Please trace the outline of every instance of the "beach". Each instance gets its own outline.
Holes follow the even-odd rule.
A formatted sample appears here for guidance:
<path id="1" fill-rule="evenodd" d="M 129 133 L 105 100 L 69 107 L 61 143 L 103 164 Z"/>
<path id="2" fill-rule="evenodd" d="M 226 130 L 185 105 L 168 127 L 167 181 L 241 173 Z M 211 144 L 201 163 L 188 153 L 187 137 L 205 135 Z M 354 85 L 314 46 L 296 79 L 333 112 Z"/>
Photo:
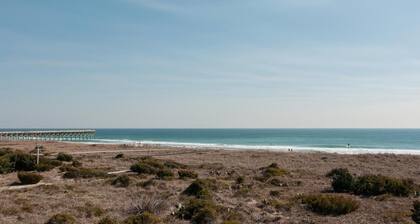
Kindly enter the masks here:
<path id="1" fill-rule="evenodd" d="M 0 210 L 0 223 L 43 223 L 56 213 L 68 213 L 75 217 L 78 223 L 98 223 L 100 219 L 108 216 L 122 221 L 130 214 L 130 208 L 141 195 L 164 195 L 168 207 L 158 215 L 164 223 L 190 223 L 173 215 L 184 200 L 182 193 L 193 180 L 186 180 L 175 178 L 168 180 L 161 180 L 149 175 L 140 175 L 128 172 L 131 183 L 127 188 L 118 188 L 109 184 L 112 179 L 128 170 L 140 157 L 149 156 L 161 160 L 169 160 L 185 165 L 198 174 L 199 179 L 211 178 L 222 186 L 214 192 L 212 197 L 216 204 L 236 213 L 241 217 L 241 223 L 410 223 L 410 210 L 415 196 L 403 197 L 386 196 L 365 197 L 349 194 L 342 194 L 353 198 L 361 204 L 355 212 L 340 216 L 322 216 L 307 210 L 304 205 L 294 201 L 300 195 L 331 192 L 331 180 L 325 175 L 334 168 L 347 168 L 353 175 L 378 174 L 396 178 L 411 178 L 416 183 L 420 183 L 420 173 L 418 167 L 420 156 L 410 155 L 378 154 L 345 155 L 341 154 L 313 152 L 276 152 L 260 150 L 239 150 L 176 148 L 103 144 L 84 144 L 53 142 L 41 142 L 44 149 L 43 154 L 52 157 L 61 152 L 70 154 L 85 167 L 105 170 L 110 173 L 109 177 L 78 179 L 64 179 L 61 171 L 57 168 L 42 173 L 42 183 L 49 184 L 26 189 L 14 189 L 10 186 L 17 181 L 16 173 L 2 174 L 0 180 L 2 206 Z M 286 175 L 279 177 L 276 184 L 258 181 L 262 169 L 273 163 L 287 171 Z M 36 142 L 0 142 L 0 148 L 9 148 L 29 152 L 35 148 Z M 234 188 L 237 177 L 242 177 L 247 189 L 243 190 Z M 99 206 L 101 213 L 96 216 L 86 213 L 87 207 Z M 153 184 L 145 187 L 144 182 L 153 179 Z M 123 154 L 123 158 L 119 159 L 114 158 L 119 154 Z M 218 220 L 222 221 L 225 216 L 219 215 Z M 271 205 L 269 201 L 276 201 L 277 205 Z M 274 197 L 271 192 L 277 192 Z"/>

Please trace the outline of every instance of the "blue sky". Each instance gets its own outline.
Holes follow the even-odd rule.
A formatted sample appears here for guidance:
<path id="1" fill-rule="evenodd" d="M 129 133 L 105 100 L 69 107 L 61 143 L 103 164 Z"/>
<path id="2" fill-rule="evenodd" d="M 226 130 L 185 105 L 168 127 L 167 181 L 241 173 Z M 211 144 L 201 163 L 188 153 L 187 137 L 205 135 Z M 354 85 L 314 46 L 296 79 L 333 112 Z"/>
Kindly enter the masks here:
<path id="1" fill-rule="evenodd" d="M 2 0 L 0 7 L 0 127 L 7 128 L 36 127 L 82 127 L 207 128 L 223 127 L 229 128 L 258 127 L 262 128 L 343 127 L 420 128 L 420 13 L 420 2 L 416 0 L 391 1 L 291 0 L 127 0 L 56 1 L 50 0 L 35 1 Z"/>

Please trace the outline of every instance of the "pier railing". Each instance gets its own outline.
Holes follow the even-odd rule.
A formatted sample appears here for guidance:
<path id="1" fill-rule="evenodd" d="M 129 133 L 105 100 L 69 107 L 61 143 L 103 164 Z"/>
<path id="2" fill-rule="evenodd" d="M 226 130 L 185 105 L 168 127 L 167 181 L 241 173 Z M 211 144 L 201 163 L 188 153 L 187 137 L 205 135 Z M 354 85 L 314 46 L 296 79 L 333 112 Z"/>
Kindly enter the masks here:
<path id="1" fill-rule="evenodd" d="M 39 140 L 44 141 L 51 140 L 55 141 L 76 140 L 86 140 L 94 138 L 96 134 L 96 130 L 88 129 L 83 130 L 49 130 L 17 131 L 0 131 L 0 141 L 11 141 L 34 140 Z"/>

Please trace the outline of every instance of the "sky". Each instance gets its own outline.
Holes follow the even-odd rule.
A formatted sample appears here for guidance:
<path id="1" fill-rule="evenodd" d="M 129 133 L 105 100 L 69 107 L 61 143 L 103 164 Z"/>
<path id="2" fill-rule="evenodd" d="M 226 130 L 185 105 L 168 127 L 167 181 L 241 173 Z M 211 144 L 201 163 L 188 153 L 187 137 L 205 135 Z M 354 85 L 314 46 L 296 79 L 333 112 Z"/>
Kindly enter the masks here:
<path id="1" fill-rule="evenodd" d="M 0 0 L 0 128 L 420 128 L 420 0 L 391 1 L 387 0 L 198 0 L 77 0 L 67 1 L 44 0 L 39 1 Z"/>

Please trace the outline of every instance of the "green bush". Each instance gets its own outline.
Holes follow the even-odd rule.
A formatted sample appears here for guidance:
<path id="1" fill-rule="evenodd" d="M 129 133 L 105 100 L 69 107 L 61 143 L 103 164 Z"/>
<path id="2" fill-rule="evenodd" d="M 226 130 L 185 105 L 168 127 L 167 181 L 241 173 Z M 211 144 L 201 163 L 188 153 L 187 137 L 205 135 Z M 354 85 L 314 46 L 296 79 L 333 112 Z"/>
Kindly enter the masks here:
<path id="1" fill-rule="evenodd" d="M 241 224 L 241 222 L 234 220 L 229 220 L 222 222 L 222 224 Z"/>
<path id="2" fill-rule="evenodd" d="M 197 198 L 210 198 L 211 196 L 211 190 L 217 190 L 217 185 L 213 180 L 205 179 L 197 179 L 188 186 L 183 192 L 183 194 L 190 196 L 193 196 Z"/>
<path id="3" fill-rule="evenodd" d="M 88 168 L 82 168 L 68 167 L 68 168 L 67 172 L 64 173 L 63 178 L 71 179 L 80 178 L 87 178 L 102 177 L 106 177 L 107 175 L 107 173 L 102 170 L 98 169 Z"/>
<path id="4" fill-rule="evenodd" d="M 355 211 L 359 207 L 359 203 L 351 198 L 342 196 L 317 194 L 319 195 L 311 195 L 302 197 L 302 202 L 307 205 L 308 209 L 316 213 L 323 215 L 341 215 L 349 213 Z"/>
<path id="5" fill-rule="evenodd" d="M 76 224 L 76 221 L 74 217 L 68 214 L 56 214 L 47 221 L 46 224 Z"/>
<path id="6" fill-rule="evenodd" d="M 352 175 L 348 170 L 349 169 L 341 168 L 337 168 L 339 169 L 334 169 L 327 174 L 327 177 L 331 177 L 332 179 L 332 187 L 335 193 L 336 192 L 350 192 L 353 190 L 354 184 L 354 179 Z"/>
<path id="7" fill-rule="evenodd" d="M 61 165 L 62 163 L 61 161 L 55 160 L 44 158 L 40 158 L 40 163 L 38 165 L 37 164 L 35 169 L 40 172 L 48 171 L 54 169 L 56 167 Z"/>
<path id="8" fill-rule="evenodd" d="M 183 219 L 190 220 L 194 223 L 213 223 L 216 218 L 217 212 L 217 208 L 215 204 L 210 200 L 206 199 L 191 199 L 177 212 L 177 216 Z M 212 222 L 207 222 L 211 220 Z"/>
<path id="9" fill-rule="evenodd" d="M 278 197 L 281 195 L 281 192 L 276 190 L 272 190 L 272 192 L 271 190 L 269 194 L 271 195 L 269 196 Z"/>
<path id="10" fill-rule="evenodd" d="M 412 214 L 411 217 L 414 222 L 418 224 L 420 224 L 420 201 L 414 201 L 413 204 Z"/>
<path id="11" fill-rule="evenodd" d="M 124 154 L 122 153 L 117 154 L 114 158 L 116 159 L 119 159 L 124 157 Z"/>
<path id="12" fill-rule="evenodd" d="M 161 223 L 159 217 L 153 214 L 148 212 L 141 213 L 143 214 L 128 217 L 126 220 L 124 220 L 123 224 L 156 224 Z"/>
<path id="13" fill-rule="evenodd" d="M 366 175 L 358 177 L 354 177 L 350 174 L 348 170 L 340 168 L 341 169 L 334 169 L 327 174 L 327 176 L 332 178 L 332 187 L 335 192 L 352 192 L 359 195 L 369 196 L 373 196 L 385 194 L 390 194 L 396 196 L 408 196 L 415 191 L 415 184 L 411 180 L 403 179 L 398 179 L 384 176 L 380 175 Z"/>
<path id="14" fill-rule="evenodd" d="M 21 152 L 15 152 L 9 156 L 11 163 L 15 164 L 15 170 L 20 171 L 32 171 L 36 169 L 36 158 L 33 156 L 32 155 Z"/>
<path id="15" fill-rule="evenodd" d="M 87 202 L 83 207 L 79 207 L 78 210 L 85 213 L 87 218 L 95 217 L 99 217 L 102 216 L 105 212 L 106 211 L 99 206 L 89 202 Z"/>
<path id="16" fill-rule="evenodd" d="M 384 194 L 391 194 L 395 196 L 409 196 L 414 190 L 414 183 L 410 180 L 402 180 L 394 178 L 384 176 L 380 175 L 367 175 L 358 177 L 354 185 L 354 193 L 357 194 L 367 196 L 374 196 Z"/>
<path id="17" fill-rule="evenodd" d="M 178 170 L 178 175 L 180 179 L 189 179 L 187 178 L 196 179 L 198 176 L 199 175 L 195 172 L 191 170 Z"/>
<path id="18" fill-rule="evenodd" d="M 238 176 L 236 179 L 236 184 L 243 184 L 245 182 L 245 178 L 242 176 Z"/>
<path id="19" fill-rule="evenodd" d="M 264 178 L 269 178 L 279 176 L 283 176 L 289 173 L 288 172 L 288 171 L 284 169 L 279 167 L 277 163 L 272 163 L 267 167 L 263 167 L 262 170 L 263 170 L 262 173 Z"/>
<path id="20" fill-rule="evenodd" d="M 154 167 L 148 164 L 140 163 L 136 163 L 130 167 L 130 170 L 139 174 L 156 174 L 159 170 L 159 168 Z"/>
<path id="21" fill-rule="evenodd" d="M 57 160 L 62 161 L 64 161 L 69 162 L 73 160 L 73 156 L 72 155 L 60 152 L 57 156 Z"/>
<path id="22" fill-rule="evenodd" d="M 170 169 L 185 169 L 188 167 L 185 165 L 174 161 L 168 160 L 164 162 L 164 166 Z"/>
<path id="23" fill-rule="evenodd" d="M 114 179 L 111 184 L 116 187 L 128 187 L 130 183 L 130 179 L 129 176 L 125 175 L 121 175 L 123 176 L 119 176 Z"/>
<path id="24" fill-rule="evenodd" d="M 9 173 L 13 171 L 13 164 L 11 163 L 9 158 L 5 157 L 1 156 L 3 157 L 0 157 L 0 174 L 2 174 Z"/>
<path id="25" fill-rule="evenodd" d="M 206 207 L 208 208 L 204 208 L 200 209 L 197 213 L 195 213 L 191 219 L 191 223 L 194 224 L 214 224 L 216 221 L 217 217 L 217 213 L 215 209 Z"/>
<path id="26" fill-rule="evenodd" d="M 119 223 L 116 219 L 109 217 L 104 217 L 106 218 L 102 218 L 98 223 L 99 224 L 119 224 Z"/>
<path id="27" fill-rule="evenodd" d="M 73 160 L 72 165 L 74 167 L 82 167 L 82 163 L 81 162 L 77 160 Z"/>
<path id="28" fill-rule="evenodd" d="M 14 151 L 10 148 L 0 148 L 0 157 L 5 155 L 8 154 L 12 153 Z"/>
<path id="29" fill-rule="evenodd" d="M 62 164 L 60 161 L 53 160 L 41 157 L 38 166 L 36 163 L 36 157 L 27 153 L 19 151 L 13 151 L 9 149 L 0 150 L 0 173 L 9 173 L 15 171 L 34 171 L 36 170 L 41 172 L 50 170 Z"/>
<path id="30" fill-rule="evenodd" d="M 174 175 L 172 171 L 168 169 L 161 169 L 157 172 L 156 176 L 160 179 L 162 179 L 166 180 L 170 179 L 174 177 Z"/>
<path id="31" fill-rule="evenodd" d="M 17 175 L 21 183 L 25 185 L 30 184 L 35 184 L 41 181 L 44 178 L 40 175 L 35 173 L 25 172 L 19 172 Z"/>

